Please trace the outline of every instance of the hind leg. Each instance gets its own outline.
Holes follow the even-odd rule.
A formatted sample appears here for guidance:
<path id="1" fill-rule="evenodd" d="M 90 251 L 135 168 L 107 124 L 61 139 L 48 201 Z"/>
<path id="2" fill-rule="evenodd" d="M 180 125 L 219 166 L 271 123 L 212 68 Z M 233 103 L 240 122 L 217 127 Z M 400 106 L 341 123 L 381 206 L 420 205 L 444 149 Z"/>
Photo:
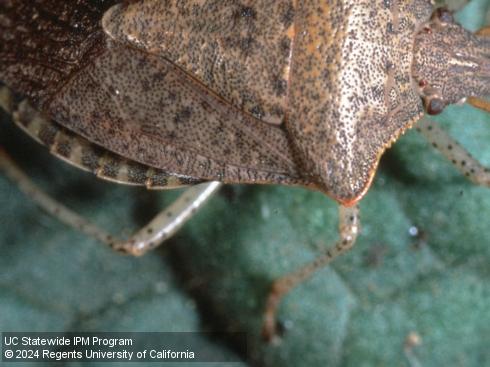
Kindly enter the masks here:
<path id="1" fill-rule="evenodd" d="M 122 251 L 137 256 L 141 255 L 153 249 L 175 234 L 207 201 L 221 187 L 221 183 L 217 182 L 211 182 L 190 187 L 182 194 L 168 207 L 161 212 L 145 226 L 135 233 L 132 237 L 125 241 L 114 241 L 111 245 L 115 250 Z"/>
<path id="2" fill-rule="evenodd" d="M 113 236 L 57 201 L 44 192 L 29 179 L 8 155 L 4 150 L 0 148 L 0 168 L 8 178 L 17 184 L 20 189 L 44 210 L 52 215 L 62 222 L 109 246 L 114 249 L 132 255 L 141 255 L 159 245 L 178 231 L 219 188 L 220 184 L 216 182 L 207 183 L 190 187 L 167 208 L 160 213 L 151 221 L 127 240 L 119 239 Z M 104 176 L 105 168 L 114 162 L 119 162 L 116 166 L 120 173 L 115 178 L 111 176 L 111 180 L 126 183 L 137 184 L 127 181 L 133 177 L 129 173 L 137 171 L 141 180 L 140 184 L 145 184 L 149 188 L 163 188 L 183 186 L 191 181 L 164 172 L 136 166 L 136 163 L 129 163 L 109 152 L 99 155 L 92 144 L 79 137 L 73 135 L 46 119 L 24 103 L 15 106 L 9 89 L 0 86 L 0 107 L 9 113 L 14 115 L 15 122 L 38 141 L 46 145 L 46 135 L 51 136 L 54 142 L 64 142 L 64 146 L 70 143 L 70 155 L 59 155 L 55 144 L 51 144 L 51 152 L 68 162 L 82 169 L 92 171 L 102 178 L 109 178 Z M 47 135 L 46 131 L 53 132 Z"/>
<path id="3" fill-rule="evenodd" d="M 44 210 L 62 222 L 103 243 L 118 251 L 137 256 L 142 254 L 158 246 L 177 232 L 220 187 L 220 183 L 212 182 L 190 187 L 167 208 L 160 213 L 151 221 L 127 240 L 119 239 L 113 236 L 57 201 L 51 197 L 33 183 L 20 169 L 4 151 L 0 148 L 0 168 L 8 178 L 17 184 L 20 190 Z"/>
<path id="4" fill-rule="evenodd" d="M 160 213 L 151 221 L 127 240 L 119 239 L 105 231 L 51 197 L 33 183 L 12 160 L 4 150 L 0 148 L 0 170 L 19 187 L 19 189 L 23 192 L 41 208 L 62 222 L 103 243 L 108 245 L 115 250 L 132 255 L 138 256 L 158 246 L 177 232 L 220 187 L 220 183 L 212 182 L 190 187 L 167 208 Z"/>

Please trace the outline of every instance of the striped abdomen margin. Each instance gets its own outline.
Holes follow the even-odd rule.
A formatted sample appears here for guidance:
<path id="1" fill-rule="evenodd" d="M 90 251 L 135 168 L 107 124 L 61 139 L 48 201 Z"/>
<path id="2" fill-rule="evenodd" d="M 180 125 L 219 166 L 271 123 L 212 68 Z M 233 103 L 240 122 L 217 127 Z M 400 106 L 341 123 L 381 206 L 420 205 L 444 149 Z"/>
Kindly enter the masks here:
<path id="1" fill-rule="evenodd" d="M 145 186 L 149 189 L 169 189 L 202 183 L 204 180 L 188 176 L 178 175 L 129 160 L 102 148 L 75 134 L 64 128 L 55 122 L 44 117 L 25 100 L 17 104 L 10 102 L 10 106 L 5 102 L 0 104 L 7 112 L 11 112 L 15 123 L 29 135 L 42 144 L 49 147 L 51 153 L 65 161 L 81 169 L 92 172 L 100 178 L 114 182 L 131 185 Z M 7 92 L 5 87 L 0 87 L 5 101 Z"/>

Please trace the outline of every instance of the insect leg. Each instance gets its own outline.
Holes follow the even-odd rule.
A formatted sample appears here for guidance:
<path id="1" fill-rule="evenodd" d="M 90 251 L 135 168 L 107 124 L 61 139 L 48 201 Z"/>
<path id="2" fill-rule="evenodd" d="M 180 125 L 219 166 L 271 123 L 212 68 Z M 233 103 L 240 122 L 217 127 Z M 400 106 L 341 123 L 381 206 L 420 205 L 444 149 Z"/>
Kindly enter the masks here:
<path id="1" fill-rule="evenodd" d="M 8 178 L 17 184 L 20 189 L 43 209 L 47 212 L 58 218 L 62 222 L 77 229 L 91 237 L 93 237 L 102 242 L 106 243 L 110 235 L 71 210 L 61 204 L 52 198 L 32 182 L 0 146 L 0 168 Z M 0 107 L 9 113 L 13 113 L 14 107 L 12 95 L 9 89 L 5 87 L 0 87 Z"/>
<path id="2" fill-rule="evenodd" d="M 482 28 L 476 32 L 477 35 L 486 36 L 490 36 L 490 26 L 486 26 Z"/>
<path id="3" fill-rule="evenodd" d="M 11 114 L 13 110 L 14 106 L 13 103 L 13 99 L 11 91 L 7 88 L 3 86 L 0 86 L 0 107 L 8 113 Z"/>
<path id="4" fill-rule="evenodd" d="M 36 204 L 62 222 L 81 231 L 81 232 L 106 244 L 111 238 L 109 234 L 88 221 L 84 218 L 55 200 L 33 183 L 28 177 L 15 163 L 4 150 L 0 148 L 0 168 L 7 177 L 17 184 L 20 190 L 33 200 Z"/>
<path id="5" fill-rule="evenodd" d="M 169 206 L 161 212 L 151 221 L 127 240 L 112 242 L 111 245 L 115 250 L 122 251 L 132 255 L 139 256 L 156 247 L 176 233 L 205 203 L 222 185 L 218 182 L 210 182 L 190 187 Z"/>
<path id="6" fill-rule="evenodd" d="M 437 124 L 426 119 L 422 119 L 418 124 L 417 130 L 437 149 L 456 166 L 456 168 L 477 185 L 490 186 L 490 170 L 479 163 L 471 154 L 452 138 L 441 128 Z"/>
<path id="7" fill-rule="evenodd" d="M 63 223 L 76 229 L 90 237 L 94 238 L 116 250 L 133 255 L 142 255 L 147 251 L 156 247 L 177 232 L 193 215 L 219 188 L 221 184 L 216 182 L 212 182 L 195 186 L 188 189 L 172 204 L 155 217 L 152 221 L 127 240 L 118 239 L 52 198 L 32 182 L 29 178 L 13 161 L 4 150 L 0 148 L 0 168 L 8 178 L 17 184 L 19 188 L 39 206 L 44 210 L 55 217 Z"/>
<path id="8" fill-rule="evenodd" d="M 69 132 L 43 116 L 35 110 L 25 101 L 14 106 L 12 95 L 8 88 L 0 86 L 0 107 L 9 113 L 14 115 L 14 121 L 30 135 L 41 143 L 50 147 L 52 153 L 65 161 L 82 169 L 92 171 L 102 178 L 127 184 L 143 184 L 152 189 L 162 189 L 178 187 L 199 182 L 199 180 L 194 178 L 174 175 L 158 170 L 146 167 L 134 162 L 129 162 L 114 154 L 107 152 L 100 154 L 95 146 L 84 139 Z M 147 251 L 154 248 L 173 235 L 220 187 L 220 183 L 212 182 L 195 186 L 189 188 L 169 207 L 156 216 L 153 220 L 127 240 L 117 239 L 76 213 L 61 204 L 44 192 L 31 181 L 4 151 L 0 149 L 0 167 L 8 177 L 18 184 L 19 188 L 43 209 L 57 218 L 62 222 L 115 249 L 133 255 L 141 255 Z M 64 149 L 62 155 L 57 151 L 57 147 L 61 141 L 64 147 L 70 146 L 70 149 Z M 118 173 L 108 176 L 103 175 L 105 171 Z"/>
<path id="9" fill-rule="evenodd" d="M 469 104 L 473 106 L 482 110 L 490 113 L 490 102 L 487 101 L 483 99 L 473 97 L 469 97 L 467 101 Z"/>
<path id="10" fill-rule="evenodd" d="M 339 206 L 339 231 L 340 239 L 332 246 L 314 260 L 301 268 L 274 281 L 267 299 L 262 330 L 262 335 L 266 340 L 271 341 L 277 336 L 277 314 L 278 308 L 283 297 L 299 284 L 311 277 L 314 273 L 329 264 L 335 258 L 351 249 L 353 246 L 360 230 L 359 210 L 357 206 L 349 207 Z"/>

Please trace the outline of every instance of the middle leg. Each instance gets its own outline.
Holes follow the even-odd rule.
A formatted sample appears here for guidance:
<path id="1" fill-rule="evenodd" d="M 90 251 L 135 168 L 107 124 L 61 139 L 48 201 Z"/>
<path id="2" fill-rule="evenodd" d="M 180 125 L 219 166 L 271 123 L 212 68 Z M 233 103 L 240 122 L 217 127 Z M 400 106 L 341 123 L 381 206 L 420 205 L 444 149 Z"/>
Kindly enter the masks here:
<path id="1" fill-rule="evenodd" d="M 277 313 L 280 303 L 284 297 L 299 284 L 311 277 L 314 273 L 327 265 L 338 256 L 346 252 L 352 248 L 360 231 L 359 209 L 357 205 L 353 207 L 339 206 L 339 229 L 340 239 L 332 246 L 314 260 L 301 268 L 274 281 L 271 288 L 266 304 L 262 332 L 263 337 L 268 341 L 272 341 L 277 335 Z"/>

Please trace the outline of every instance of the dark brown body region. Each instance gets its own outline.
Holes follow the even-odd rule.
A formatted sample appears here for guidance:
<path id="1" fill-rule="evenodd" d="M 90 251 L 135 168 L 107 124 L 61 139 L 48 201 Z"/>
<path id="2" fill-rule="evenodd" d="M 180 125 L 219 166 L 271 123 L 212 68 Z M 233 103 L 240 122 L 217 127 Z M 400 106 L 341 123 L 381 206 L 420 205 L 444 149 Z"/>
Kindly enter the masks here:
<path id="1" fill-rule="evenodd" d="M 46 114 L 67 128 L 104 148 L 142 164 L 198 179 L 222 181 L 228 183 L 276 183 L 317 188 L 343 204 L 354 204 L 367 191 L 382 152 L 423 114 L 423 107 L 411 77 L 415 35 L 432 13 L 430 1 L 220 1 L 216 0 L 170 1 L 145 0 L 114 5 L 114 1 L 76 1 L 92 10 L 82 20 L 64 10 L 63 2 L 44 1 L 42 6 L 29 2 L 0 0 L 0 79 L 16 90 L 31 96 Z M 18 23 L 26 28 L 24 33 L 17 30 Z"/>

